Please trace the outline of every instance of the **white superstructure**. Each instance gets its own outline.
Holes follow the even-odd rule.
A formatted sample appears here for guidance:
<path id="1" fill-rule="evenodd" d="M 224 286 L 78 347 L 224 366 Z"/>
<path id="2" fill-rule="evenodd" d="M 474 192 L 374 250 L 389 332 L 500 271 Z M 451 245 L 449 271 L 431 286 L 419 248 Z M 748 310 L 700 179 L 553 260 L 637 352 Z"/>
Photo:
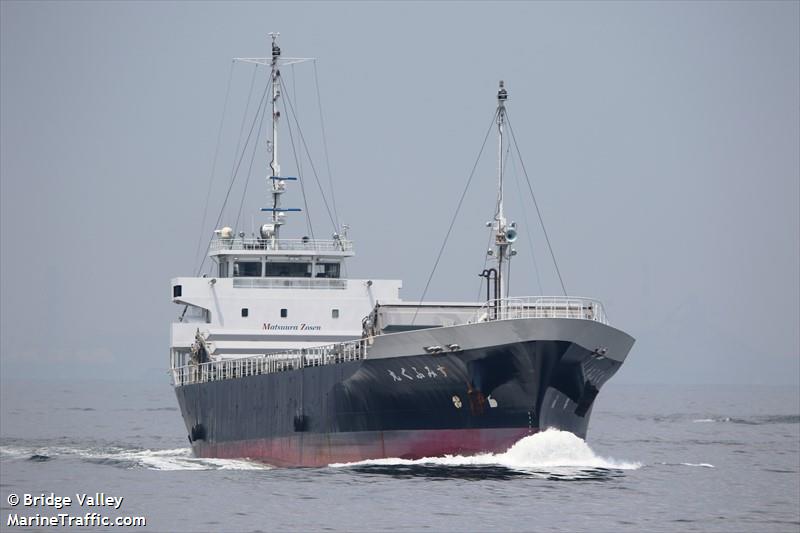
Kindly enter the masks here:
<path id="1" fill-rule="evenodd" d="M 188 307 L 181 320 L 172 324 L 171 346 L 174 352 L 189 352 L 199 332 L 209 348 L 209 355 L 228 356 L 244 356 L 333 343 L 361 337 L 363 320 L 377 303 L 399 302 L 400 280 L 343 279 L 340 275 L 344 259 L 353 255 L 351 242 L 342 238 L 332 241 L 294 240 L 289 241 L 217 236 L 212 240 L 211 255 L 217 275 L 213 277 L 179 277 L 172 280 L 172 301 Z"/>

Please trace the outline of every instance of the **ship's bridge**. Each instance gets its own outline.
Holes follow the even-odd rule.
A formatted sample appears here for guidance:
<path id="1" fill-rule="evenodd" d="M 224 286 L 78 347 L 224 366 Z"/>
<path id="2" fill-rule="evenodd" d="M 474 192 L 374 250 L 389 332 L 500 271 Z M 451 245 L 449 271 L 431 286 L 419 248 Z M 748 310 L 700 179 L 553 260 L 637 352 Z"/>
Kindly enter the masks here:
<path id="1" fill-rule="evenodd" d="M 236 357 L 313 346 L 360 338 L 363 329 L 362 320 L 378 302 L 398 302 L 401 282 L 396 280 L 346 279 L 343 267 L 345 259 L 354 255 L 352 241 L 336 234 L 332 240 L 301 239 L 275 239 L 268 233 L 263 237 L 235 234 L 229 227 L 217 231 L 209 246 L 209 255 L 215 263 L 209 276 L 173 278 L 172 283 L 172 301 L 186 307 L 178 322 L 172 324 L 172 348 L 174 358 L 186 358 L 200 333 L 209 345 L 209 354 L 215 357 Z"/>
<path id="2" fill-rule="evenodd" d="M 215 237 L 210 244 L 209 254 L 217 264 L 217 277 L 278 277 L 307 278 L 340 278 L 343 259 L 354 255 L 352 241 L 339 237 L 329 240 L 310 239 L 306 237 L 299 239 L 283 239 L 247 237 L 241 234 L 239 236 L 225 235 Z"/>

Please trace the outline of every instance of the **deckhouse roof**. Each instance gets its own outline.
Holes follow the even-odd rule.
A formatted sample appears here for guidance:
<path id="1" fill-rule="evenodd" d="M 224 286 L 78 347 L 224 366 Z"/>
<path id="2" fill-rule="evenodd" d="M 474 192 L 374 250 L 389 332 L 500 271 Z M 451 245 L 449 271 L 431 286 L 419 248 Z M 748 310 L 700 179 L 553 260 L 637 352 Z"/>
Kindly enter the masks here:
<path id="1" fill-rule="evenodd" d="M 209 255 L 216 256 L 237 255 L 235 256 L 249 255 L 262 256 L 266 255 L 279 256 L 314 256 L 337 257 L 350 257 L 354 255 L 353 242 L 342 238 L 329 240 L 320 240 L 304 238 L 300 239 L 267 239 L 251 237 L 215 237 L 210 244 Z"/>

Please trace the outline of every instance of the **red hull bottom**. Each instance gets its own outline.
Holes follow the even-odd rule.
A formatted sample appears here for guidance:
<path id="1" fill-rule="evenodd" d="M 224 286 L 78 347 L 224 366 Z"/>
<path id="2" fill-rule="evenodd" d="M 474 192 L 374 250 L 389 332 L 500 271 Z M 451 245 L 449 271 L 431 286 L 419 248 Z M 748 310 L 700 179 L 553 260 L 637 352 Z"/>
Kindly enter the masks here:
<path id="1" fill-rule="evenodd" d="M 290 436 L 216 443 L 195 442 L 193 446 L 194 452 L 198 457 L 221 458 L 246 458 L 263 462 L 276 466 L 294 466 L 317 467 L 335 463 L 355 462 L 370 459 L 393 457 L 411 459 L 449 455 L 468 455 L 503 452 L 524 436 L 534 433 L 536 429 L 520 428 L 484 428 L 480 429 L 460 429 L 380 431 L 325 434 L 299 433 Z"/>

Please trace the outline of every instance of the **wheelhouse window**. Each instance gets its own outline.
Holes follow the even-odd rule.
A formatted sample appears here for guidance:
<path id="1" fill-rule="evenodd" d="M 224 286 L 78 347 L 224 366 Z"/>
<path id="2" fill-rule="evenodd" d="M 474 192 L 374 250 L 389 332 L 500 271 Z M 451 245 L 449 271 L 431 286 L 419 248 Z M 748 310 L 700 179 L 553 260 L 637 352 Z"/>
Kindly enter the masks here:
<path id="1" fill-rule="evenodd" d="M 174 285 L 173 288 L 173 298 L 181 297 L 182 295 L 182 285 Z"/>
<path id="2" fill-rule="evenodd" d="M 315 277 L 320 278 L 340 278 L 340 263 L 317 263 L 315 267 Z"/>
<path id="3" fill-rule="evenodd" d="M 260 277 L 262 274 L 262 266 L 260 262 L 248 261 L 235 261 L 233 267 L 233 277 Z"/>
<path id="4" fill-rule="evenodd" d="M 265 277 L 311 277 L 311 263 L 307 263 L 297 262 L 293 263 L 285 262 L 266 262 Z"/>

